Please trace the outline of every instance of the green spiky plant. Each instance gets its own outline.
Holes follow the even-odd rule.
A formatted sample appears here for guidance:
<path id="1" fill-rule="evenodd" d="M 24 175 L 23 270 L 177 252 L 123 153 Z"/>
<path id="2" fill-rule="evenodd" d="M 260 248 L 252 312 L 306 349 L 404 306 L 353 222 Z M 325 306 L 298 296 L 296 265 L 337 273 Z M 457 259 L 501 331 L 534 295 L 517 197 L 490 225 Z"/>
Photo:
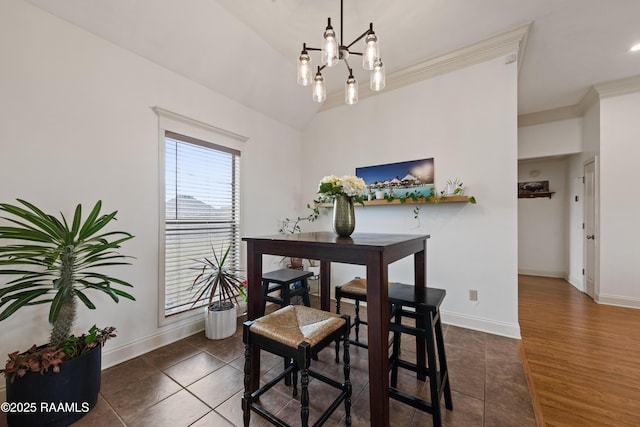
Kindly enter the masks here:
<path id="1" fill-rule="evenodd" d="M 120 297 L 135 300 L 133 296 L 114 286 L 133 287 L 125 281 L 100 272 L 99 268 L 131 264 L 125 261 L 128 257 L 117 253 L 121 243 L 134 238 L 131 234 L 120 231 L 103 232 L 104 227 L 116 218 L 117 211 L 106 214 L 100 214 L 102 204 L 99 200 L 83 222 L 81 204 L 77 205 L 72 222 L 68 223 L 64 215 L 60 214 L 61 220 L 44 212 L 29 202 L 18 199 L 21 205 L 0 204 L 0 217 L 12 224 L 7 226 L 0 226 L 0 242 L 8 242 L 0 248 L 0 275 L 19 276 L 0 286 L 0 321 L 7 318 L 23 307 L 50 304 L 49 319 L 51 326 L 50 345 L 61 348 L 70 337 L 76 316 L 78 300 L 91 310 L 97 308 L 85 292 L 91 290 L 103 292 L 117 303 Z"/>
<path id="2" fill-rule="evenodd" d="M 196 276 L 191 286 L 191 291 L 196 290 L 193 299 L 192 307 L 207 296 L 209 310 L 216 311 L 221 311 L 230 309 L 234 307 L 233 302 L 237 302 L 237 295 L 241 294 L 244 278 L 241 274 L 241 270 L 232 265 L 226 264 L 231 247 L 229 246 L 224 252 L 222 256 L 218 255 L 212 246 L 213 258 L 205 258 L 198 261 L 203 265 L 200 274 Z"/>

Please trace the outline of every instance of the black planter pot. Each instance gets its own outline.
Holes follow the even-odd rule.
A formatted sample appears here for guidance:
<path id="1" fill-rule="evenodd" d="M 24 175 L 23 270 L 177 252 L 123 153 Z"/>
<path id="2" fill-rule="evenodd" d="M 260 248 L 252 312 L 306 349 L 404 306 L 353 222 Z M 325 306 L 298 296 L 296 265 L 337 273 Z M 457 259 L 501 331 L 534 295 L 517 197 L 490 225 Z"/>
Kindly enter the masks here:
<path id="1" fill-rule="evenodd" d="M 101 346 L 99 345 L 84 355 L 61 364 L 59 374 L 51 371 L 44 374 L 30 372 L 20 378 L 16 378 L 12 384 L 7 378 L 6 383 L 7 400 L 10 410 L 7 414 L 7 422 L 9 427 L 65 427 L 86 415 L 96 405 L 101 383 Z"/>

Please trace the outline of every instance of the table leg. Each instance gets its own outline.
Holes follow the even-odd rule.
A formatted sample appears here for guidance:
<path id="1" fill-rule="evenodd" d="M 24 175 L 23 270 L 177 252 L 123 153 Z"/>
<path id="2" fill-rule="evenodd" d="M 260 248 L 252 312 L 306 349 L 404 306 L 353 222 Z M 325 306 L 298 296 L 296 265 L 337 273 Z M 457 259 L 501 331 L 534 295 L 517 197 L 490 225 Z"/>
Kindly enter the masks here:
<path id="1" fill-rule="evenodd" d="M 426 276 L 426 240 L 424 243 L 425 249 L 414 254 L 414 283 L 416 287 L 422 286 L 423 287 L 427 287 Z M 426 347 L 424 339 L 416 339 L 416 364 L 419 366 L 426 367 Z M 424 316 L 420 316 L 416 321 L 416 328 L 425 328 Z M 422 381 L 426 381 L 426 375 L 423 373 L 418 373 L 417 378 Z"/>
<path id="2" fill-rule="evenodd" d="M 370 420 L 372 426 L 389 426 L 389 397 L 388 352 L 389 318 L 388 295 L 388 272 L 387 267 L 382 258 L 381 254 L 377 253 L 369 256 L 367 260 L 367 304 L 369 372 L 370 400 Z"/>
<path id="3" fill-rule="evenodd" d="M 320 303 L 321 310 L 327 311 L 331 311 L 330 292 L 331 265 L 330 261 L 320 261 Z"/>
<path id="4" fill-rule="evenodd" d="M 249 241 L 247 244 L 247 263 L 248 295 L 248 313 L 247 311 L 248 320 L 253 320 L 261 316 L 262 306 L 262 253 L 256 251 L 253 242 Z M 260 350 L 258 346 L 253 345 L 251 350 L 252 354 L 251 367 L 251 391 L 257 390 L 259 386 L 260 360 Z"/>

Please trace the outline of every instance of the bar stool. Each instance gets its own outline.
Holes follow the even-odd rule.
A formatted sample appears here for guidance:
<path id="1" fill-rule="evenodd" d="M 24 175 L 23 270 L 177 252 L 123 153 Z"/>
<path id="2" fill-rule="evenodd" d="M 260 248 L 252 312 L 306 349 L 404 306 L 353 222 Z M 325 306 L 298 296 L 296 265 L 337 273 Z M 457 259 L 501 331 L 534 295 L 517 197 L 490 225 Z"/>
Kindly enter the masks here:
<path id="1" fill-rule="evenodd" d="M 352 280 L 339 286 L 335 286 L 336 309 L 336 313 L 340 315 L 341 305 L 341 299 L 344 297 L 355 301 L 355 317 L 351 327 L 355 329 L 355 340 L 350 340 L 350 343 L 360 347 L 367 348 L 367 345 L 359 341 L 359 329 L 361 324 L 368 325 L 368 323 L 360 318 L 359 309 L 360 311 L 360 301 L 366 302 L 367 296 L 366 279 L 357 277 Z"/>
<path id="2" fill-rule="evenodd" d="M 446 294 L 444 289 L 419 287 L 398 283 L 394 283 L 389 286 L 389 302 L 392 307 L 391 311 L 394 321 L 389 326 L 389 330 L 393 332 L 393 349 L 389 364 L 391 375 L 389 396 L 422 411 L 432 414 L 433 426 L 442 426 L 440 402 L 443 393 L 446 409 L 453 410 L 452 401 L 439 308 Z M 418 378 L 425 375 L 429 378 L 430 402 L 408 394 L 397 389 L 398 368 L 403 368 L 418 373 Z M 401 334 L 405 333 L 426 341 L 426 366 L 423 366 L 424 356 L 417 353 L 418 363 L 411 363 L 400 358 Z M 416 327 L 403 325 L 401 320 L 406 317 L 416 319 Z M 407 311 L 405 307 L 411 307 L 416 311 Z"/>
<path id="3" fill-rule="evenodd" d="M 269 272 L 263 274 L 262 278 L 263 298 L 262 315 L 265 315 L 266 305 L 267 302 L 273 302 L 278 304 L 282 307 L 290 305 L 292 296 L 301 296 L 303 300 L 304 305 L 308 307 L 310 306 L 308 279 L 313 276 L 313 272 L 285 268 L 278 270 Z M 291 289 L 291 285 L 295 284 L 296 282 L 300 282 L 301 286 Z M 270 294 L 280 290 L 280 297 L 272 296 Z"/>
<path id="4" fill-rule="evenodd" d="M 340 315 L 341 305 L 341 298 L 347 298 L 355 301 L 355 319 L 350 327 L 355 328 L 355 340 L 351 339 L 349 344 L 364 348 L 368 348 L 368 344 L 360 342 L 359 337 L 359 328 L 361 324 L 368 325 L 367 321 L 361 319 L 359 311 L 360 310 L 359 303 L 367 301 L 367 296 L 366 279 L 357 277 L 352 280 L 335 288 L 336 308 L 336 313 Z M 336 346 L 336 362 L 338 361 L 339 355 L 339 343 Z M 388 344 L 391 346 L 392 342 Z"/>
<path id="5" fill-rule="evenodd" d="M 297 373 L 301 374 L 301 392 L 300 405 L 301 425 L 305 427 L 309 425 L 309 398 L 308 385 L 310 376 L 339 390 L 339 395 L 313 425 L 318 426 L 325 422 L 343 401 L 345 406 L 346 424 L 351 425 L 351 396 L 349 342 L 350 320 L 348 315 L 339 316 L 335 314 L 313 308 L 297 305 L 290 305 L 253 321 L 246 321 L 243 326 L 243 341 L 245 345 L 244 382 L 245 387 L 242 403 L 244 427 L 249 427 L 251 411 L 255 412 L 275 425 L 284 426 L 288 425 L 259 403 L 259 397 L 288 375 L 293 375 L 293 396 L 297 396 Z M 252 393 L 250 388 L 252 345 L 261 349 L 293 361 L 284 371 Z M 340 340 L 344 341 L 343 361 L 344 382 L 339 382 L 310 369 L 312 357 L 331 343 Z"/>

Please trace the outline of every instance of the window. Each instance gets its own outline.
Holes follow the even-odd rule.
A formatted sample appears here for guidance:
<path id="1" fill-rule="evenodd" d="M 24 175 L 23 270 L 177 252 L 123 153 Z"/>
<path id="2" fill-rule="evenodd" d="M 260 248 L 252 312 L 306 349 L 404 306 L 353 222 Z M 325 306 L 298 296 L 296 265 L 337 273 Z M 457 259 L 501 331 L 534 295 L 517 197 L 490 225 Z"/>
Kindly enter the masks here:
<path id="1" fill-rule="evenodd" d="M 165 189 L 164 226 L 164 313 L 165 317 L 189 310 L 192 306 L 193 293 L 190 288 L 202 265 L 198 260 L 212 256 L 212 247 L 218 255 L 223 248 L 230 247 L 228 262 L 240 266 L 240 240 L 239 187 L 240 152 L 228 147 L 171 132 L 164 131 L 164 185 Z M 206 303 L 203 299 L 195 306 L 201 306 Z"/>

